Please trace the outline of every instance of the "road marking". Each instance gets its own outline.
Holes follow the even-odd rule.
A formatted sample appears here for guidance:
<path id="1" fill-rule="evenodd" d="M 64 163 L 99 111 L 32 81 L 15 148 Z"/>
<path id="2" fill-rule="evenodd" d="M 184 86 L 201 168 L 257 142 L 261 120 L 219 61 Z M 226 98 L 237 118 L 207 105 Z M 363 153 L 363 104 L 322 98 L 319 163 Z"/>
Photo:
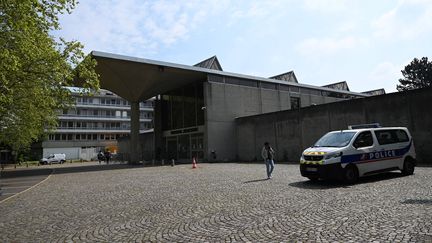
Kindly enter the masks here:
<path id="1" fill-rule="evenodd" d="M 32 189 L 46 181 L 50 178 L 53 173 L 53 169 L 50 174 L 45 179 L 34 185 L 25 190 L 22 191 L 15 194 L 0 201 L 0 204 L 5 202 L 12 198 L 13 198 L 19 195 Z M 5 193 L 3 194 L 2 192 L 2 195 L 5 195 L 9 193 Z"/>

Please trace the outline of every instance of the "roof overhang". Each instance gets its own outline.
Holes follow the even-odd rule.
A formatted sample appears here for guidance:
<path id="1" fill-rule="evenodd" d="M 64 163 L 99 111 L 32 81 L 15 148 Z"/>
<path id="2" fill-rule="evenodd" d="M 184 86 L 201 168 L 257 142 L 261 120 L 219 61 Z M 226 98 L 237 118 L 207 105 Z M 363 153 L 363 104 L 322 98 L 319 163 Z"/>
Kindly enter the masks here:
<path id="1" fill-rule="evenodd" d="M 351 94 L 361 97 L 367 97 L 371 95 L 342 90 L 335 90 L 329 88 L 265 78 L 227 72 L 199 67 L 159 61 L 114 54 L 96 51 L 92 51 L 90 55 L 97 61 L 96 71 L 100 76 L 100 84 L 101 88 L 109 90 L 115 93 L 123 98 L 132 102 L 142 101 L 150 98 L 198 81 L 206 81 L 209 74 L 221 75 L 272 83 L 294 86 L 338 93 Z"/>
<path id="2" fill-rule="evenodd" d="M 205 81 L 207 76 L 206 70 L 202 68 L 165 62 L 156 61 L 145 59 L 112 54 L 102 52 L 94 51 L 90 54 L 97 62 L 96 71 L 100 76 L 100 87 L 112 91 L 123 98 L 133 102 L 145 100 L 155 96 L 197 81 Z"/>

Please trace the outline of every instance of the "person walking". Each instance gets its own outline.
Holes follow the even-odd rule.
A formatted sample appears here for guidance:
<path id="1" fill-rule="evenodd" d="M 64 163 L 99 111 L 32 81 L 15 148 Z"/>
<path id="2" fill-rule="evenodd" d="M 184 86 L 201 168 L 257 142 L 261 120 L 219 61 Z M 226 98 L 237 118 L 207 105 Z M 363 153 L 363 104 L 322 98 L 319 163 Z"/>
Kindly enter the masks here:
<path id="1" fill-rule="evenodd" d="M 101 151 L 100 150 L 97 156 L 99 163 L 100 165 L 103 160 L 104 162 L 104 153 Z"/>
<path id="2" fill-rule="evenodd" d="M 104 153 L 105 160 L 107 165 L 108 163 L 109 165 L 110 157 L 111 159 L 111 154 L 109 150 L 105 150 L 107 151 Z"/>
<path id="3" fill-rule="evenodd" d="M 262 157 L 264 160 L 266 165 L 267 179 L 271 179 L 273 170 L 274 170 L 274 156 L 275 152 L 268 142 L 265 142 L 263 147 L 262 150 L 262 154 L 261 152 Z"/>

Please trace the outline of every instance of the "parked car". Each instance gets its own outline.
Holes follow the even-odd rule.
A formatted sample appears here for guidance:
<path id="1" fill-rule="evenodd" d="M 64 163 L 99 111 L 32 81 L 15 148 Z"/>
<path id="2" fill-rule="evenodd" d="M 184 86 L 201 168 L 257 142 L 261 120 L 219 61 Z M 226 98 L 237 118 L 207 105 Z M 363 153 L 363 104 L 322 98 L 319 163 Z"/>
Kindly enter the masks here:
<path id="1" fill-rule="evenodd" d="M 61 164 L 65 162 L 66 162 L 66 157 L 64 153 L 62 154 L 50 154 L 47 158 L 43 158 L 38 162 L 43 165 L 55 163 L 59 163 Z"/>
<path id="2" fill-rule="evenodd" d="M 331 178 L 341 179 L 349 183 L 355 183 L 359 177 L 394 170 L 399 170 L 405 175 L 413 175 L 416 164 L 416 155 L 412 138 L 407 128 L 403 127 L 376 127 L 376 128 L 356 126 L 357 129 L 353 129 L 329 132 L 322 137 L 311 147 L 306 149 L 302 154 L 300 161 L 300 169 L 301 175 L 312 180 Z"/>

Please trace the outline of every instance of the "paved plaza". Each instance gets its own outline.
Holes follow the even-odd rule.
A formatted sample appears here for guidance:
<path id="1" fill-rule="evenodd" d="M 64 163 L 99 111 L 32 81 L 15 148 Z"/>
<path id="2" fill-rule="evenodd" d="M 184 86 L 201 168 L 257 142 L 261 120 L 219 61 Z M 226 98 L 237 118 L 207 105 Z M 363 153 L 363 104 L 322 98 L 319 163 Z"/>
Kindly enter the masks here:
<path id="1" fill-rule="evenodd" d="M 261 164 L 225 164 L 199 164 L 199 168 L 192 170 L 190 165 L 151 167 L 130 167 L 126 165 L 101 165 L 98 169 L 94 169 L 96 165 L 70 168 L 65 165 L 54 166 L 54 173 L 37 186 L 0 202 L 0 242 L 202 242 L 335 242 L 369 242 L 373 241 L 388 242 L 432 242 L 432 168 L 416 168 L 415 175 L 404 177 L 395 172 L 363 179 L 356 185 L 348 186 L 334 182 L 311 182 L 300 176 L 298 165 L 277 164 L 273 179 L 265 180 L 265 166 Z"/>

